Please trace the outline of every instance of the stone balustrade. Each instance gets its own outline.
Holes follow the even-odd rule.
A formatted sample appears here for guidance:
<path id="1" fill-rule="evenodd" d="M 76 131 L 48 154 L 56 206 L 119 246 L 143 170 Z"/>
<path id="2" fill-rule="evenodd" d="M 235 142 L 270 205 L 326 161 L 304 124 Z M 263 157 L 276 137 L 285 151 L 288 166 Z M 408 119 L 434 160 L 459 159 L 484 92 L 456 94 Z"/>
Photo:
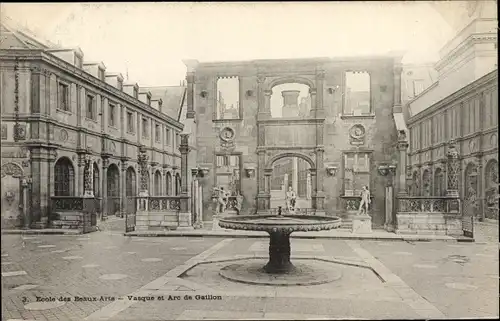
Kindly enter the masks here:
<path id="1" fill-rule="evenodd" d="M 180 198 L 175 196 L 154 196 L 152 197 L 148 197 L 148 208 L 150 212 L 155 211 L 179 211 L 180 209 Z"/>
<path id="2" fill-rule="evenodd" d="M 96 230 L 97 220 L 97 215 L 100 211 L 100 205 L 101 199 L 97 197 L 58 196 L 53 196 L 51 199 L 51 211 L 52 209 L 50 224 L 52 228 L 71 229 L 81 229 L 83 233 L 91 232 Z"/>
<path id="3" fill-rule="evenodd" d="M 397 209 L 398 213 L 459 213 L 460 205 L 459 207 L 460 200 L 456 197 L 439 197 L 430 196 L 426 197 L 420 196 L 401 196 L 397 198 Z"/>

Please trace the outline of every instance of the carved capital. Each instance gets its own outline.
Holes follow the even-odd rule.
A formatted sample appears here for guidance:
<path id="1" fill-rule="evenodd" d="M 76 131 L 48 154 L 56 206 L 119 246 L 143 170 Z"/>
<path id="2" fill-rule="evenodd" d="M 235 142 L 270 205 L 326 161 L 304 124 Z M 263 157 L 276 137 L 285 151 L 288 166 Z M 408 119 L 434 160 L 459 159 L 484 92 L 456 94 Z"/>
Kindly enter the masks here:
<path id="1" fill-rule="evenodd" d="M 262 75 L 258 75 L 257 78 L 257 82 L 260 84 L 264 83 L 266 79 L 266 77 Z"/>
<path id="2" fill-rule="evenodd" d="M 272 94 L 272 90 L 265 90 L 264 92 L 265 96 L 269 96 L 269 98 Z"/>
<path id="3" fill-rule="evenodd" d="M 318 72 L 317 70 L 316 79 L 319 80 L 324 80 L 325 78 L 325 74 L 326 74 L 324 70 L 319 70 Z"/>
<path id="4" fill-rule="evenodd" d="M 312 95 L 316 95 L 317 93 L 317 89 L 315 88 L 310 88 L 309 90 L 309 94 Z"/>

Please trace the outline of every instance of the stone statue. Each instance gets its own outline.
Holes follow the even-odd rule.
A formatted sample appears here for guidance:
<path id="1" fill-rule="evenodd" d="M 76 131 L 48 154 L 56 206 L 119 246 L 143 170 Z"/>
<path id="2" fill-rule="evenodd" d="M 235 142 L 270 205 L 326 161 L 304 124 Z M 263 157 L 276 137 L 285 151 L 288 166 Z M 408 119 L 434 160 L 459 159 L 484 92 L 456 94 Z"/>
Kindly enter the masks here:
<path id="1" fill-rule="evenodd" d="M 218 192 L 217 200 L 216 215 L 219 215 L 224 213 L 226 209 L 230 194 L 230 192 L 226 190 L 225 191 L 223 186 L 219 188 L 215 187 L 214 191 Z"/>
<path id="2" fill-rule="evenodd" d="M 286 193 L 285 202 L 286 200 L 286 207 L 287 211 L 294 211 L 295 207 L 296 199 L 296 195 L 291 186 Z"/>
<path id="3" fill-rule="evenodd" d="M 236 197 L 236 203 L 235 208 L 237 209 L 238 213 L 239 214 L 240 214 L 243 201 L 243 197 L 238 191 L 238 193 Z"/>
<path id="4" fill-rule="evenodd" d="M 359 214 L 363 214 L 368 215 L 369 204 L 371 203 L 370 191 L 369 191 L 367 186 L 363 186 L 362 189 L 361 194 L 361 198 L 359 210 Z"/>

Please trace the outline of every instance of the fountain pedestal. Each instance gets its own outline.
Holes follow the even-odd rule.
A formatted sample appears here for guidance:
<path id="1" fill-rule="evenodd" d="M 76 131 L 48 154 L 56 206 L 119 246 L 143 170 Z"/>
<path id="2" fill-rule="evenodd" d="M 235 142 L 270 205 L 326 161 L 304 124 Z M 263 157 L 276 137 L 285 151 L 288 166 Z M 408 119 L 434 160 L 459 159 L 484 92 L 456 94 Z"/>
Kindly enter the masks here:
<path id="1" fill-rule="evenodd" d="M 268 273 L 279 273 L 279 274 L 292 272 L 294 269 L 294 265 L 291 263 L 290 258 L 291 249 L 290 246 L 290 233 L 280 231 L 276 232 L 270 232 L 269 255 L 269 260 L 267 264 L 263 267 L 264 271 Z"/>

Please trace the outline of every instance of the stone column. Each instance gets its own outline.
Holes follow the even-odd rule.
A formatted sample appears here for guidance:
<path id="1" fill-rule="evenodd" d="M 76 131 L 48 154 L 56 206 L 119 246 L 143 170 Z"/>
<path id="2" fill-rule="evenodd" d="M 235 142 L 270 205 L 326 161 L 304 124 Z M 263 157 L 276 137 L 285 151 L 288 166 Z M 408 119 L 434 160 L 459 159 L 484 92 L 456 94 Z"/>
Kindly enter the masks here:
<path id="1" fill-rule="evenodd" d="M 315 207 L 317 215 L 320 214 L 324 214 L 324 198 L 325 198 L 323 190 L 323 180 L 326 173 L 324 169 L 324 164 L 323 160 L 324 156 L 324 147 L 316 147 L 316 164 L 317 168 L 313 171 L 311 171 L 312 177 L 315 182 L 314 183 L 315 192 L 313 195 L 313 203 L 317 205 Z"/>
<path id="2" fill-rule="evenodd" d="M 402 67 L 399 63 L 394 66 L 393 72 L 394 76 L 394 83 L 393 90 L 394 98 L 393 96 L 394 103 L 393 112 L 402 112 L 401 101 L 401 79 Z"/>
<path id="3" fill-rule="evenodd" d="M 120 185 L 121 185 L 120 190 L 120 215 L 123 219 L 127 213 L 127 205 L 128 203 L 126 191 L 126 171 L 128 167 L 128 162 L 124 159 L 122 159 L 121 164 Z"/>
<path id="4" fill-rule="evenodd" d="M 84 192 L 83 197 L 88 198 L 92 198 L 94 197 L 93 184 L 93 164 L 92 159 L 90 154 L 86 154 L 84 157 L 84 163 L 85 161 L 84 170 Z"/>
<path id="5" fill-rule="evenodd" d="M 193 225 L 195 229 L 203 228 L 203 223 L 201 213 L 201 207 L 199 206 L 200 202 L 199 200 L 201 196 L 200 189 L 200 185 L 198 177 L 199 172 L 198 168 L 193 168 L 191 169 L 192 179 L 192 212 L 194 219 Z"/>
<path id="6" fill-rule="evenodd" d="M 483 221 L 485 217 L 484 209 L 485 205 L 485 191 L 484 178 L 486 173 L 484 173 L 484 168 L 481 154 L 476 155 L 477 163 L 477 209 L 476 213 L 478 213 L 478 220 Z"/>
<path id="7" fill-rule="evenodd" d="M 85 157 L 84 159 L 85 154 L 81 153 L 79 153 L 78 158 L 78 166 L 76 184 L 75 189 L 75 195 L 82 196 L 84 195 L 84 182 L 85 162 Z"/>
<path id="8" fill-rule="evenodd" d="M 264 210 L 267 212 L 270 208 L 270 201 L 271 195 L 270 193 L 271 187 L 272 169 L 265 169 L 264 173 L 265 177 L 265 187 L 264 206 Z"/>
<path id="9" fill-rule="evenodd" d="M 297 192 L 298 194 L 298 159 L 297 157 L 293 157 L 292 175 L 292 188 L 296 194 Z M 286 192 L 288 189 L 289 188 L 286 188 Z"/>
<path id="10" fill-rule="evenodd" d="M 316 118 L 324 118 L 323 99 L 324 82 L 325 76 L 325 71 L 322 71 L 322 70 L 317 72 L 316 77 L 316 95 L 315 99 L 316 103 L 314 112 L 311 114 Z"/>
<path id="11" fill-rule="evenodd" d="M 187 72 L 186 78 L 187 84 L 187 111 L 186 118 L 195 118 L 194 103 L 194 90 L 195 76 L 194 72 L 190 71 L 192 72 Z"/>
<path id="12" fill-rule="evenodd" d="M 311 201 L 311 205 L 313 209 L 317 210 L 317 189 L 316 191 L 317 185 L 317 176 L 316 169 L 309 169 L 311 175 L 312 187 Z"/>
<path id="13" fill-rule="evenodd" d="M 459 154 L 455 147 L 454 142 L 450 142 L 448 146 L 447 157 L 447 191 L 446 195 L 452 197 L 459 198 L 459 191 L 458 193 L 460 170 L 460 165 Z"/>
<path id="14" fill-rule="evenodd" d="M 181 153 L 181 163 L 180 167 L 181 173 L 181 185 L 180 202 L 179 223 L 179 227 L 184 228 L 193 228 L 192 224 L 191 211 L 191 206 L 187 183 L 188 179 L 188 155 L 190 151 L 189 142 L 189 134 L 180 134 L 181 140 L 179 150 Z"/>
<path id="15" fill-rule="evenodd" d="M 101 211 L 102 215 L 102 220 L 105 220 L 108 216 L 108 202 L 107 187 L 108 177 L 107 172 L 109 164 L 109 157 L 108 159 L 107 157 L 102 159 L 102 186 L 101 190 L 102 202 L 102 207 Z"/>
<path id="16" fill-rule="evenodd" d="M 311 199 L 312 189 L 311 183 L 312 184 L 311 178 L 311 174 L 309 171 L 307 174 L 306 184 L 307 182 L 306 191 L 306 199 Z"/>
<path id="17" fill-rule="evenodd" d="M 262 211 L 266 209 L 265 206 L 265 201 L 266 197 L 265 186 L 266 186 L 265 181 L 265 150 L 259 150 L 257 151 L 258 155 L 257 178 L 257 209 L 258 211 Z M 260 125 L 259 127 L 259 131 L 260 129 L 262 125 Z M 260 140 L 259 143 L 260 145 Z"/>
<path id="18" fill-rule="evenodd" d="M 406 135 L 404 132 L 399 134 L 398 140 L 397 147 L 399 154 L 399 164 L 397 167 L 397 178 L 396 183 L 398 190 L 398 195 L 403 196 L 407 195 L 406 178 L 406 170 L 407 154 L 407 150 L 409 145 L 406 139 Z"/>
<path id="19" fill-rule="evenodd" d="M 45 228 L 48 223 L 48 218 L 51 208 L 51 190 L 54 178 L 52 169 L 56 154 L 54 150 L 41 147 L 34 147 L 30 149 L 32 178 L 32 220 L 31 227 L 37 229 Z"/>
<path id="20" fill-rule="evenodd" d="M 266 114 L 266 102 L 265 89 L 264 91 L 265 85 L 265 79 L 267 78 L 261 75 L 257 75 L 257 83 L 258 87 L 257 88 L 258 106 L 258 110 L 259 114 Z"/>
<path id="21" fill-rule="evenodd" d="M 272 90 L 265 90 L 264 93 L 264 108 L 259 118 L 264 119 L 271 118 L 271 102 Z"/>
<path id="22" fill-rule="evenodd" d="M 149 196 L 148 191 L 148 184 L 147 180 L 148 170 L 148 162 L 149 158 L 146 153 L 146 150 L 144 146 L 141 146 L 139 150 L 139 155 L 138 159 L 140 176 L 140 181 L 139 196 L 142 197 L 147 197 Z"/>

